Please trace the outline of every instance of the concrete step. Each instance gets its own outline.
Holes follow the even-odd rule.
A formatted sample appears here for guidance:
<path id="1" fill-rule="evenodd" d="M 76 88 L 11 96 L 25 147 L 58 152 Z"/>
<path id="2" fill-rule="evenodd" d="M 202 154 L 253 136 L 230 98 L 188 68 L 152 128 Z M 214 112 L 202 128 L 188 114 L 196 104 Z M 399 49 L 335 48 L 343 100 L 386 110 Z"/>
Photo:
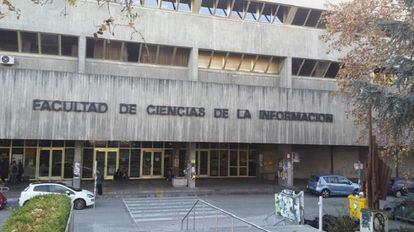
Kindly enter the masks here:
<path id="1" fill-rule="evenodd" d="M 193 206 L 197 199 L 193 197 L 173 197 L 169 198 L 132 198 L 122 199 L 133 220 L 137 223 L 141 223 L 159 221 L 168 221 L 181 222 L 181 220 L 188 212 Z M 216 217 L 221 218 L 228 217 L 220 213 L 217 214 L 216 210 L 206 206 L 198 205 L 194 208 L 195 210 L 190 214 L 190 218 L 194 216 L 194 211 L 197 220 L 203 219 L 201 220 L 211 219 Z"/>

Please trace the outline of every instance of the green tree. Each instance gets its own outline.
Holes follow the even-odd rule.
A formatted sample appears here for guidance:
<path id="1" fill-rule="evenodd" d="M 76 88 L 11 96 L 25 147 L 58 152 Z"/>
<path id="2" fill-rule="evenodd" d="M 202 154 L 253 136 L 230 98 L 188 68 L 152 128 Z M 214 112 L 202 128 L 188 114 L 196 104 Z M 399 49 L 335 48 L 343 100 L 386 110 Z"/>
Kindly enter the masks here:
<path id="1" fill-rule="evenodd" d="M 364 128 L 360 138 L 366 137 L 368 130 L 367 123 L 369 108 L 373 108 L 373 128 L 378 144 L 382 147 L 381 156 L 393 159 L 397 167 L 403 161 L 403 157 L 412 154 L 414 147 L 414 47 L 414 0 L 353 0 L 334 5 L 329 5 L 327 13 L 323 17 L 326 27 L 326 34 L 321 38 L 328 43 L 330 52 L 341 52 L 345 54 L 341 61 L 341 68 L 337 77 L 340 92 L 349 96 L 351 100 L 351 113 L 357 124 Z"/>

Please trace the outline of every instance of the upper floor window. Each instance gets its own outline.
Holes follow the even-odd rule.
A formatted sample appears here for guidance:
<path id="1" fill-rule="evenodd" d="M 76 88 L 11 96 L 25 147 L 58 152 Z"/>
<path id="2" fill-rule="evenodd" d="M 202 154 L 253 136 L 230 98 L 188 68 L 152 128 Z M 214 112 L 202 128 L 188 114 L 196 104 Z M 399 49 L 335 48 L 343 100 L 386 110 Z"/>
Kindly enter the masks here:
<path id="1" fill-rule="evenodd" d="M 298 58 L 292 58 L 292 75 L 297 76 L 321 77 L 326 78 L 335 78 L 340 68 L 338 63 L 329 61 L 321 60 L 306 59 Z"/>
<path id="2" fill-rule="evenodd" d="M 126 62 L 133 62 L 164 65 L 181 66 L 187 67 L 188 65 L 190 50 L 191 49 L 187 48 L 160 45 L 144 44 L 140 43 L 128 42 L 109 40 L 87 38 L 86 57 L 89 58 L 102 59 Z"/>
<path id="3" fill-rule="evenodd" d="M 18 40 L 17 31 L 13 31 L 3 30 L 0 29 L 0 50 L 7 51 L 13 51 L 17 52 L 18 50 Z"/>
<path id="4" fill-rule="evenodd" d="M 270 74 L 279 74 L 282 58 L 273 56 L 247 54 L 228 52 L 208 50 L 199 50 L 199 62 L 198 67 L 201 68 L 221 70 L 235 71 L 246 72 L 261 73 Z"/>
<path id="5" fill-rule="evenodd" d="M 12 51 L 17 52 L 38 54 L 53 55 L 69 56 L 76 57 L 78 52 L 78 38 L 73 36 L 60 35 L 54 34 L 31 32 L 15 31 L 0 29 L 0 51 Z"/>
<path id="6" fill-rule="evenodd" d="M 322 10 L 303 8 L 278 4 L 276 3 L 247 0 L 202 0 L 199 13 L 204 14 L 237 19 L 248 20 L 266 23 L 281 23 L 301 26 L 319 28 L 324 28 L 324 25 L 320 21 L 320 17 L 322 13 Z"/>
<path id="7" fill-rule="evenodd" d="M 192 4 L 192 0 L 132 0 L 133 5 L 138 5 L 146 7 L 154 8 L 158 8 L 177 11 L 190 12 L 191 10 Z"/>

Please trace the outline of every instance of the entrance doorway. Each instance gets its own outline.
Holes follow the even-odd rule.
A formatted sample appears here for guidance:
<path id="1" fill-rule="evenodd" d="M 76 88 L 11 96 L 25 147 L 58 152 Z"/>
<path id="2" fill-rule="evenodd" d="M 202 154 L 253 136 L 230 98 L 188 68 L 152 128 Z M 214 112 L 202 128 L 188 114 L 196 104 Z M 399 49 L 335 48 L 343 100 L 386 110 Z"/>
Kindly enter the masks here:
<path id="1" fill-rule="evenodd" d="M 162 178 L 164 174 L 164 153 L 163 149 L 144 149 L 142 150 L 141 159 L 141 177 L 144 178 Z"/>
<path id="2" fill-rule="evenodd" d="M 201 177 L 205 177 L 209 176 L 209 168 L 210 164 L 209 159 L 210 161 L 210 155 L 209 150 L 199 150 L 197 151 L 196 152 L 196 171 L 198 176 Z"/>
<path id="3" fill-rule="evenodd" d="M 60 179 L 62 176 L 63 171 L 64 155 L 63 148 L 41 148 L 39 152 L 37 163 L 38 165 L 37 164 L 38 175 L 39 179 Z"/>
<path id="4" fill-rule="evenodd" d="M 95 156 L 94 160 L 98 161 L 97 162 L 97 168 L 106 180 L 112 180 L 119 166 L 119 149 L 117 148 L 96 148 L 95 151 Z"/>

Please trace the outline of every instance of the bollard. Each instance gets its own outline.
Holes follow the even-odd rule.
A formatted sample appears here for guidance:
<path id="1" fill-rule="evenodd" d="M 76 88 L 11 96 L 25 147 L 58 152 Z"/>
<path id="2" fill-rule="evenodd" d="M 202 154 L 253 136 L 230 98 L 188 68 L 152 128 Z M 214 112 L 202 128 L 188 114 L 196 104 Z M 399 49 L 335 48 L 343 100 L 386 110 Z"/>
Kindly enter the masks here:
<path id="1" fill-rule="evenodd" d="M 324 231 L 322 230 L 323 228 L 323 197 L 321 196 L 319 196 L 319 203 L 318 201 L 319 209 L 319 231 Z"/>

